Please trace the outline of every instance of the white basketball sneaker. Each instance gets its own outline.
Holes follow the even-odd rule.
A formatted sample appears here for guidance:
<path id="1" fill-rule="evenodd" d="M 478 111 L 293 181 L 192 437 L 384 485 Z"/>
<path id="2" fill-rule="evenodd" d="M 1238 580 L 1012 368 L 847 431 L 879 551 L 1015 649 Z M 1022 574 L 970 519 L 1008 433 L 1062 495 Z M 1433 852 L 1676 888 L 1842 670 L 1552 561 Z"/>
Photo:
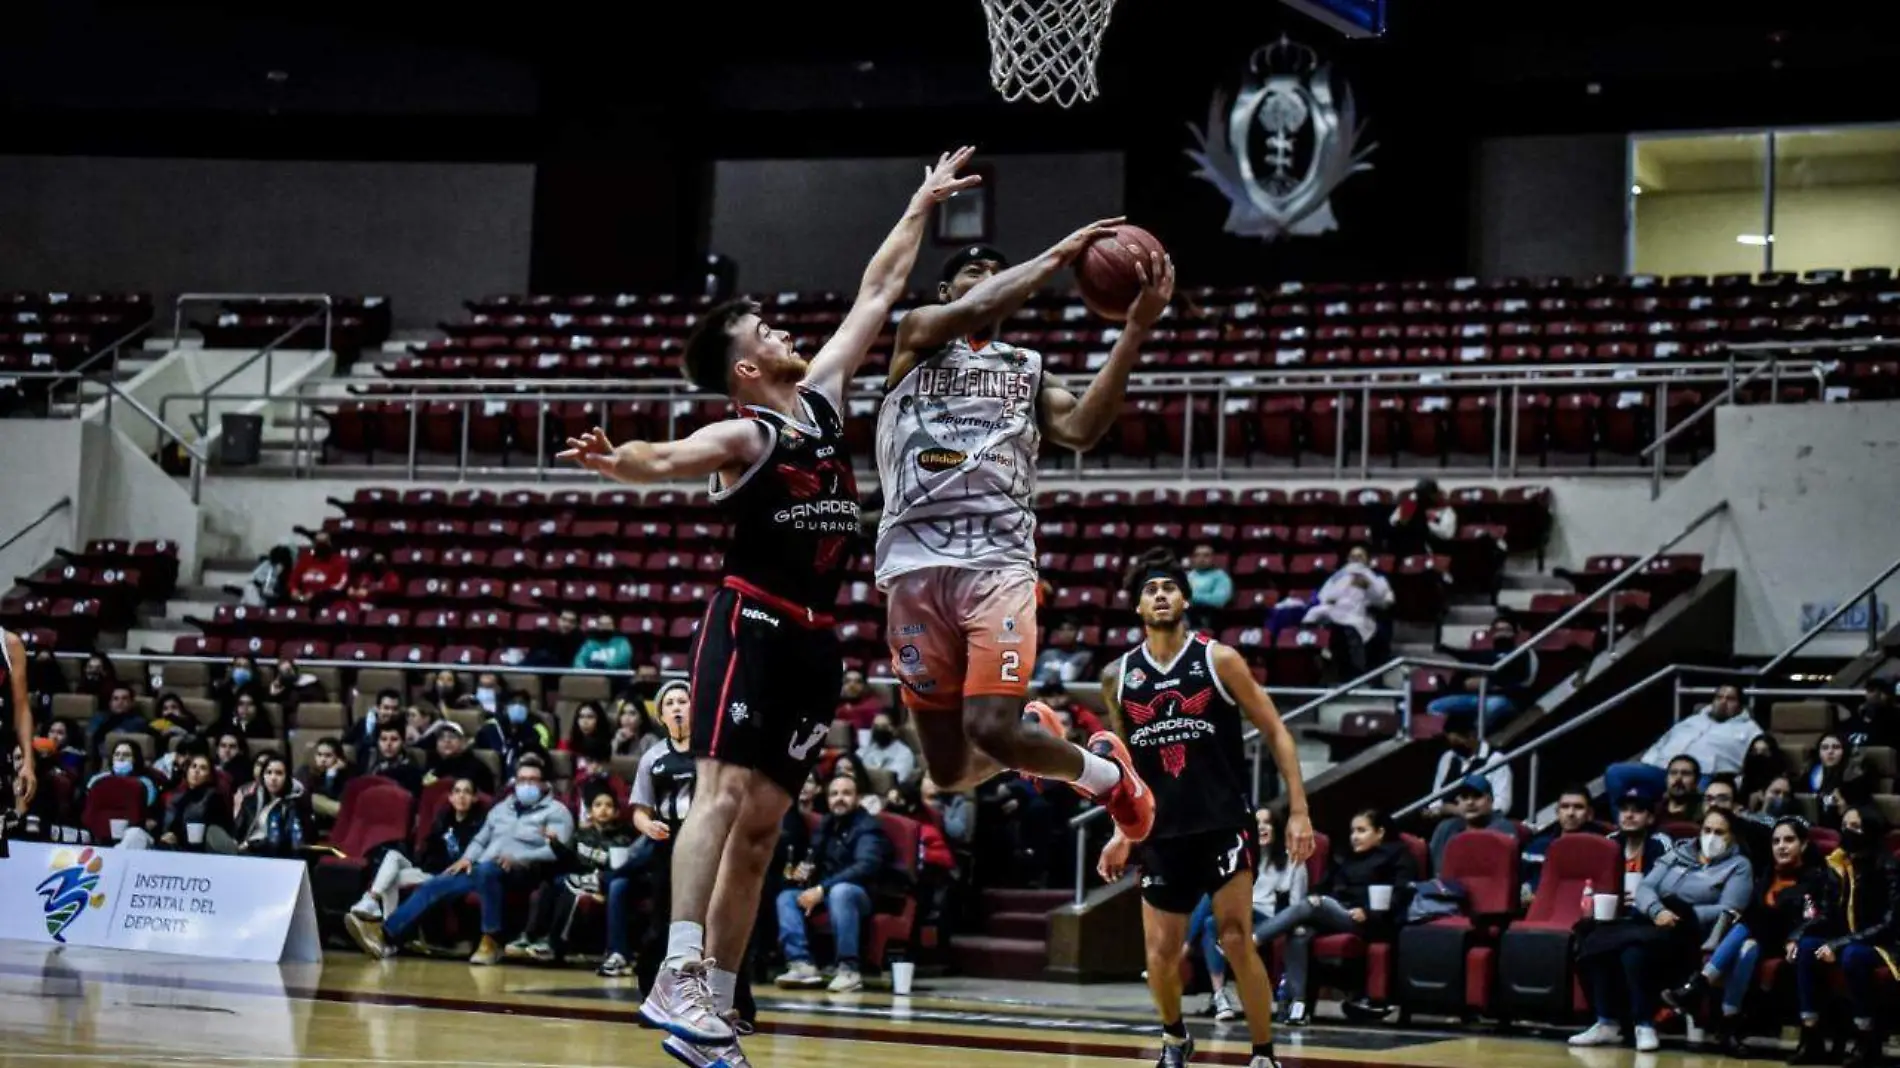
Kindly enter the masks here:
<path id="1" fill-rule="evenodd" d="M 730 1023 L 717 1012 L 708 977 L 714 963 L 711 959 L 683 963 L 678 969 L 662 968 L 638 1012 L 639 1019 L 645 1025 L 697 1045 L 721 1047 L 735 1042 L 736 1034 Z"/>
<path id="2" fill-rule="evenodd" d="M 750 1063 L 736 1041 L 728 1044 L 715 1046 L 701 1046 L 685 1041 L 674 1035 L 670 1035 L 662 1041 L 662 1049 L 676 1060 L 690 1068 L 751 1068 Z"/>

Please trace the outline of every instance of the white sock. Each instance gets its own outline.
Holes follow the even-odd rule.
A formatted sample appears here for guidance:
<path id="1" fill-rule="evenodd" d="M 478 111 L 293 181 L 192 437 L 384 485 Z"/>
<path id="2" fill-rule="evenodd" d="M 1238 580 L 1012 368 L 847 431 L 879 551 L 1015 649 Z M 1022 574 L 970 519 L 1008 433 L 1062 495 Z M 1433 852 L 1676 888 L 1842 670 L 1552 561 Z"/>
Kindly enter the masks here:
<path id="1" fill-rule="evenodd" d="M 684 963 L 700 961 L 703 957 L 705 934 L 703 924 L 689 921 L 678 921 L 670 924 L 666 957 L 663 963 L 664 968 L 677 970 Z"/>
<path id="2" fill-rule="evenodd" d="M 1083 769 L 1075 784 L 1095 797 L 1100 797 L 1114 790 L 1121 783 L 1122 771 L 1117 763 L 1082 749 Z"/>
<path id="3" fill-rule="evenodd" d="M 733 1008 L 738 977 L 737 972 L 715 967 L 710 972 L 710 984 L 714 997 L 715 1011 L 723 1014 Z"/>

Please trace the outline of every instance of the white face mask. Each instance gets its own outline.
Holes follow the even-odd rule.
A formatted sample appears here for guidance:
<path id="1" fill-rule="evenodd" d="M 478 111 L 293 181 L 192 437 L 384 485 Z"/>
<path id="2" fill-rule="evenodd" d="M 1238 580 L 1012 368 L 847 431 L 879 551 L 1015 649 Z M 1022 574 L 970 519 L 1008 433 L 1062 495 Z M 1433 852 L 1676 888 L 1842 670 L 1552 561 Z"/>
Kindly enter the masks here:
<path id="1" fill-rule="evenodd" d="M 1703 833 L 1700 837 L 1700 844 L 1703 855 L 1711 860 L 1719 859 L 1730 850 L 1730 842 L 1726 839 L 1713 833 Z"/>

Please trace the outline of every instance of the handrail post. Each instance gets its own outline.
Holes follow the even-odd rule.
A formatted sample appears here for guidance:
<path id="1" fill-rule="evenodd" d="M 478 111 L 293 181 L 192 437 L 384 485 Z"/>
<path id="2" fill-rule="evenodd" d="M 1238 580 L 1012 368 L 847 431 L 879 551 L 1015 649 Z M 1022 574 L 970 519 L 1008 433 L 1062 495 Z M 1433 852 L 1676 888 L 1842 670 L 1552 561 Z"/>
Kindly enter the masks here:
<path id="1" fill-rule="evenodd" d="M 412 389 L 409 399 L 410 418 L 408 432 L 407 455 L 407 480 L 412 482 L 416 480 L 417 475 L 419 432 L 419 394 Z"/>
<path id="2" fill-rule="evenodd" d="M 1345 404 L 1348 392 L 1342 387 L 1338 393 L 1335 417 L 1335 428 L 1336 438 L 1333 475 L 1336 479 L 1344 476 L 1345 452 L 1346 419 Z"/>
<path id="3" fill-rule="evenodd" d="M 1503 444 L 1502 437 L 1505 419 L 1503 411 L 1503 392 L 1501 388 L 1494 388 L 1492 411 L 1492 442 L 1491 473 L 1494 478 L 1500 476 L 1503 457 Z M 1456 419 L 1455 407 L 1452 418 Z"/>
<path id="4" fill-rule="evenodd" d="M 1528 790 L 1525 797 L 1524 820 L 1535 820 L 1538 809 L 1536 802 L 1539 786 L 1539 777 L 1541 769 L 1541 750 L 1530 753 L 1528 776 Z"/>
<path id="5" fill-rule="evenodd" d="M 1216 460 L 1213 478 L 1218 481 L 1224 479 L 1224 472 L 1227 441 L 1227 386 L 1224 380 L 1216 384 L 1215 405 L 1215 436 Z"/>
<path id="6" fill-rule="evenodd" d="M 1867 597 L 1867 614 L 1866 631 L 1867 643 L 1866 650 L 1870 652 L 1878 648 L 1879 644 L 1879 603 L 1876 588 L 1868 590 Z"/>
<path id="7" fill-rule="evenodd" d="M 1370 383 L 1362 386 L 1360 413 L 1360 481 L 1370 478 L 1370 441 L 1372 401 Z"/>
<path id="8" fill-rule="evenodd" d="M 547 480 L 546 448 L 548 424 L 548 401 L 544 392 L 539 399 L 537 410 L 536 446 L 536 480 L 543 483 Z"/>
<path id="9" fill-rule="evenodd" d="M 1683 688 L 1680 674 L 1676 674 L 1673 681 L 1672 710 L 1672 723 L 1680 722 L 1682 714 L 1682 706 Z"/>
<path id="10" fill-rule="evenodd" d="M 1182 478 L 1185 482 L 1192 477 L 1193 450 L 1196 408 L 1194 392 L 1190 389 L 1186 395 L 1185 414 L 1183 431 Z M 1082 458 L 1078 454 L 1078 468 Z"/>
<path id="11" fill-rule="evenodd" d="M 1085 823 L 1075 828 L 1076 837 L 1075 848 L 1075 869 L 1074 906 L 1079 909 L 1084 905 L 1086 893 L 1085 882 L 1086 869 L 1085 863 L 1087 828 Z"/>
<path id="12" fill-rule="evenodd" d="M 1487 737 L 1488 717 L 1486 713 L 1488 704 L 1488 693 L 1490 674 L 1485 673 L 1479 675 L 1479 686 L 1477 696 L 1477 736 L 1480 749 L 1485 745 Z"/>

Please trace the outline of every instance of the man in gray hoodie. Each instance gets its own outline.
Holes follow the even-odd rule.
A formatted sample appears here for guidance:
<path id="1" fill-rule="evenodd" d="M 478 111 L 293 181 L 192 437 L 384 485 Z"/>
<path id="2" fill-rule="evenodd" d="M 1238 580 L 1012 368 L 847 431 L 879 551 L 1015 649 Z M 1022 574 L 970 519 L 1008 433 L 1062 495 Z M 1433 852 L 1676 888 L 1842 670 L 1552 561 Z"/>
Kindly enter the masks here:
<path id="1" fill-rule="evenodd" d="M 557 860 L 551 841 L 572 842 L 575 827 L 571 813 L 551 793 L 545 780 L 545 766 L 539 756 L 524 754 L 516 768 L 511 797 L 493 806 L 483 826 L 458 859 L 440 874 L 421 884 L 387 919 L 379 923 L 350 914 L 344 922 L 356 943 L 371 957 L 381 959 L 393 955 L 427 914 L 444 903 L 456 901 L 473 891 L 480 899 L 483 937 L 469 963 L 488 966 L 501 961 L 505 896 L 510 887 L 529 887 L 539 882 L 542 874 L 536 870 Z"/>

